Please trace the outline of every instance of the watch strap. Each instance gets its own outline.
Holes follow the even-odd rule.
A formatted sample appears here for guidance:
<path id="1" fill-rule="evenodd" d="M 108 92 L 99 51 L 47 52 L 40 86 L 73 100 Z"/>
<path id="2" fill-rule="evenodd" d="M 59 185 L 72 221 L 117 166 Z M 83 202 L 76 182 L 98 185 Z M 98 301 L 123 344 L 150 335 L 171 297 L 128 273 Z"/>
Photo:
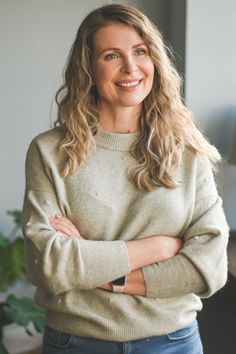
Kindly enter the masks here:
<path id="1" fill-rule="evenodd" d="M 126 276 L 122 276 L 124 277 L 121 277 L 112 281 L 110 284 L 111 284 L 113 292 L 118 293 L 123 293 L 126 283 Z"/>

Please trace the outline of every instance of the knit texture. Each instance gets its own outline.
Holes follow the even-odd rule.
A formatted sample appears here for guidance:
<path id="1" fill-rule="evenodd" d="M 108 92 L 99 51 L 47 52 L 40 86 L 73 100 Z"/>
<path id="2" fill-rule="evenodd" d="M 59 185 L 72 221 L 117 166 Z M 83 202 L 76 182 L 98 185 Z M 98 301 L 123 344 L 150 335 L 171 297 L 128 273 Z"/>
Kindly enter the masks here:
<path id="1" fill-rule="evenodd" d="M 23 213 L 23 230 L 25 238 L 28 279 L 37 286 L 35 300 L 37 304 L 47 309 L 47 324 L 53 328 L 79 336 L 94 337 L 107 340 L 126 341 L 169 333 L 187 325 L 196 318 L 196 313 L 202 306 L 200 298 L 210 296 L 225 284 L 227 275 L 227 264 L 226 249 L 228 237 L 228 228 L 222 208 L 222 203 L 216 188 L 210 164 L 201 160 L 193 153 L 186 149 L 181 166 L 177 173 L 177 178 L 181 183 L 179 187 L 172 190 L 160 187 L 151 192 L 139 191 L 128 177 L 127 168 L 137 163 L 129 151 L 140 133 L 118 134 L 99 130 L 96 136 L 97 151 L 76 174 L 63 179 L 60 174 L 66 159 L 59 151 L 58 144 L 63 134 L 58 127 L 36 137 L 30 145 L 26 160 L 26 186 Z M 142 268 L 147 289 L 147 296 L 135 296 L 108 292 L 97 287 L 127 274 L 130 270 L 125 240 L 141 239 L 152 235 L 165 235 L 183 238 L 184 247 L 178 255 L 165 261 Z M 85 240 L 80 240 L 73 236 L 65 237 L 50 227 L 48 218 L 57 214 L 65 215 L 77 226 Z"/>

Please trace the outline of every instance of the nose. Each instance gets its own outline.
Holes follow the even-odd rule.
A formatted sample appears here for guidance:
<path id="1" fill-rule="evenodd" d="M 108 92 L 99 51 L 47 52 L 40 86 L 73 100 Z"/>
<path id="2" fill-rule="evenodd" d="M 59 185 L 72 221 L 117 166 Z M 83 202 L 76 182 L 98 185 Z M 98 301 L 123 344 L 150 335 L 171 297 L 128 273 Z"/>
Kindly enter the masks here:
<path id="1" fill-rule="evenodd" d="M 126 56 L 128 57 L 124 57 L 122 65 L 122 67 L 121 71 L 127 73 L 127 74 L 131 74 L 136 71 L 137 71 L 137 64 L 134 57 L 130 56 Z"/>

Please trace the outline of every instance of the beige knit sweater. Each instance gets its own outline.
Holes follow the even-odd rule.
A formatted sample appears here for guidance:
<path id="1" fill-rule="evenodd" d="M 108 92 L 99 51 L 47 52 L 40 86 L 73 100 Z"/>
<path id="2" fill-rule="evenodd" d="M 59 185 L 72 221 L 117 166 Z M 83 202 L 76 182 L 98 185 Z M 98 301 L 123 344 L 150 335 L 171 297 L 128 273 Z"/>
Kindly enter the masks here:
<path id="1" fill-rule="evenodd" d="M 201 161 L 193 153 L 186 151 L 177 176 L 182 185 L 172 191 L 162 187 L 150 192 L 139 191 L 127 177 L 127 168 L 136 162 L 129 152 L 139 133 L 117 134 L 100 130 L 96 136 L 97 153 L 89 159 L 84 167 L 74 175 L 63 179 L 60 172 L 64 164 L 64 156 L 59 152 L 58 143 L 61 137 L 61 131 L 57 128 L 37 136 L 32 142 L 29 148 L 26 161 L 26 183 L 23 231 L 25 236 L 28 279 L 38 287 L 35 298 L 37 304 L 47 309 L 47 324 L 55 328 L 75 335 L 93 337 L 109 340 L 124 341 L 169 333 L 189 324 L 196 316 L 202 306 L 200 297 L 208 297 L 224 285 L 227 275 L 227 265 L 226 248 L 228 236 L 228 228 L 209 163 Z M 107 283 L 130 272 L 126 246 L 124 241 L 143 238 L 152 235 L 165 235 L 184 238 L 184 247 L 178 255 L 168 260 L 142 268 L 147 289 L 147 296 L 135 296 L 113 293 L 96 288 L 102 284 Z M 75 223 L 86 240 L 80 240 L 75 237 L 64 237 L 51 228 L 48 218 L 58 213 L 65 215 Z"/>

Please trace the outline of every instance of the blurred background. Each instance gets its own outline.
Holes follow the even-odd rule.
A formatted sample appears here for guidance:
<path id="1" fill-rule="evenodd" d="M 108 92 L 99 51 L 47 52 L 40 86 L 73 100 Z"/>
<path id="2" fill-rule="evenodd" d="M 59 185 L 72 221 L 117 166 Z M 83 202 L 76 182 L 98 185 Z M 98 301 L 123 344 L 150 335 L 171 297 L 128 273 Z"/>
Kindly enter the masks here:
<path id="1" fill-rule="evenodd" d="M 62 75 L 68 53 L 80 23 L 83 18 L 91 9 L 112 2 L 95 0 L 0 0 L 0 41 L 1 45 L 0 66 L 0 167 L 0 232 L 9 233 L 13 223 L 5 211 L 22 208 L 24 189 L 24 161 L 29 144 L 35 135 L 50 128 L 56 116 L 56 107 L 54 96 L 62 81 Z M 235 43 L 236 33 L 236 0 L 131 0 L 129 1 L 112 1 L 136 6 L 149 16 L 162 32 L 165 40 L 173 49 L 175 56 L 175 64 L 184 81 L 184 96 L 187 107 L 193 112 L 197 126 L 220 151 L 225 159 L 220 174 L 216 177 L 219 192 L 223 199 L 224 207 L 232 238 L 236 238 L 234 231 L 236 230 L 236 156 L 232 157 L 236 149 L 236 47 Z M 32 294 L 34 290 L 31 286 L 17 284 L 14 291 L 20 294 Z M 236 342 L 235 349 L 223 351 L 226 354 L 236 353 Z M 232 257 L 230 262 L 236 262 L 236 250 Z M 220 351 L 210 352 L 210 348 L 206 354 L 224 353 Z M 233 324 L 236 329 L 236 314 Z"/>

